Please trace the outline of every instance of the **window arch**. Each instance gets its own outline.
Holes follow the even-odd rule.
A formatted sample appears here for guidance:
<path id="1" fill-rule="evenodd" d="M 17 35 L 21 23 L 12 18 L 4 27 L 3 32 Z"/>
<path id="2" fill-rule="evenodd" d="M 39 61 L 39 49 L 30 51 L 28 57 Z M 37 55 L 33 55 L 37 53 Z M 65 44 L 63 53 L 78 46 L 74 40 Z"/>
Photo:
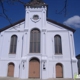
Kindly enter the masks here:
<path id="1" fill-rule="evenodd" d="M 61 36 L 57 35 L 54 37 L 54 39 L 55 43 L 54 41 L 55 47 L 55 54 L 62 54 L 62 45 L 61 40 Z"/>
<path id="2" fill-rule="evenodd" d="M 40 53 L 40 30 L 36 29 L 32 29 L 30 35 L 30 53 Z"/>
<path id="3" fill-rule="evenodd" d="M 16 53 L 17 41 L 17 37 L 18 36 L 14 35 L 11 37 L 10 50 L 10 54 L 15 54 Z"/>

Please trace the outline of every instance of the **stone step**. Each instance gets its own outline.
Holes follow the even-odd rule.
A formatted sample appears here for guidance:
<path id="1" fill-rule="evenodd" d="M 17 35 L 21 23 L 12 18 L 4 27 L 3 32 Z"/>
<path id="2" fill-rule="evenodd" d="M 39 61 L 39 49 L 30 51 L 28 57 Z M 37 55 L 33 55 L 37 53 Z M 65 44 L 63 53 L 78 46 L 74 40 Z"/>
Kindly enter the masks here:
<path id="1" fill-rule="evenodd" d="M 80 79 L 76 79 L 66 78 L 57 78 L 53 79 L 55 78 L 51 79 L 22 79 L 18 78 L 6 77 L 0 77 L 0 80 L 80 80 Z"/>
<path id="2" fill-rule="evenodd" d="M 59 78 L 57 79 L 27 79 L 28 80 L 80 80 L 80 79 L 76 79 L 66 78 L 67 79 L 61 78 L 63 79 Z M 25 80 L 26 80 L 26 79 L 25 79 Z"/>
<path id="3" fill-rule="evenodd" d="M 19 78 L 15 78 L 7 77 L 0 77 L 0 80 L 21 80 Z"/>
<path id="4" fill-rule="evenodd" d="M 80 79 L 76 79 L 68 78 L 56 78 L 54 79 L 47 79 L 50 80 L 80 80 Z"/>

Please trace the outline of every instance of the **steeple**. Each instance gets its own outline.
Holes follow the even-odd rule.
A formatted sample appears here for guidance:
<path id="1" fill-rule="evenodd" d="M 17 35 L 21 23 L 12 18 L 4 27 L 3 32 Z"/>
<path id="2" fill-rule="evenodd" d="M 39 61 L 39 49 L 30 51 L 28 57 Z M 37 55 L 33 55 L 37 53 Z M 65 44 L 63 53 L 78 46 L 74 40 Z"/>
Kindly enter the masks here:
<path id="1" fill-rule="evenodd" d="M 40 27 L 44 29 L 45 29 L 46 25 L 46 21 L 47 11 L 47 4 L 44 3 L 43 0 L 31 0 L 27 3 L 26 4 L 25 6 L 26 10 L 25 8 L 26 13 L 25 20 L 25 29 L 27 30 L 31 28 L 29 27 L 34 27 L 32 28 L 36 27 L 35 28 L 39 26 L 40 29 Z"/>
<path id="2" fill-rule="evenodd" d="M 26 6 L 35 7 L 47 6 L 48 5 L 44 3 L 43 0 L 31 0 L 30 2 L 26 4 Z"/>

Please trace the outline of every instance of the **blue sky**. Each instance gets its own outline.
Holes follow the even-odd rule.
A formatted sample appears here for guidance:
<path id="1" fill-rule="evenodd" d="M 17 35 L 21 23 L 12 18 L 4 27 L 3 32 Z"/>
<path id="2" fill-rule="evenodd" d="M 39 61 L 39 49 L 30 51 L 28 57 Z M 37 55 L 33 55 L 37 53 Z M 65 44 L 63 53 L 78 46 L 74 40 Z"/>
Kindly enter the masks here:
<path id="1" fill-rule="evenodd" d="M 68 15 L 64 16 L 64 12 L 61 14 L 56 14 L 56 10 L 59 11 L 61 11 L 64 6 L 64 1 L 66 0 L 44 0 L 44 2 L 48 4 L 48 18 L 54 20 L 63 24 L 63 23 L 77 30 L 76 31 L 74 34 L 74 38 L 75 44 L 76 55 L 80 54 L 80 0 L 68 0 L 67 7 L 67 14 Z M 25 18 L 25 9 L 22 4 L 18 3 L 17 3 L 13 5 L 9 4 L 7 6 L 6 2 L 4 6 L 6 7 L 6 13 L 9 17 L 10 18 L 12 23 L 13 23 L 22 19 Z M 9 25 L 9 23 L 5 18 L 1 17 L 0 18 L 0 28 L 2 28 L 8 25 Z M 21 1 L 27 2 L 31 1 L 29 0 L 23 0 Z M 1 6 L 0 8 L 0 14 L 1 12 Z"/>

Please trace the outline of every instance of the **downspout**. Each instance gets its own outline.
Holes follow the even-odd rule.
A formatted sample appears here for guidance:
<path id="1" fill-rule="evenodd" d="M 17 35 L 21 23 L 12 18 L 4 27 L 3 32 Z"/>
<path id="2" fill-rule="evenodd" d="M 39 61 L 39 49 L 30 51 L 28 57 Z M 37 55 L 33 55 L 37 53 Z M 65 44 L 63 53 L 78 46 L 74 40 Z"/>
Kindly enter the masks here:
<path id="1" fill-rule="evenodd" d="M 23 37 L 25 36 L 22 36 L 22 46 L 21 55 L 21 59 L 23 55 Z M 19 78 L 20 76 L 20 69 L 21 65 L 20 67 L 21 62 L 20 61 L 19 68 Z"/>
<path id="2" fill-rule="evenodd" d="M 75 46 L 74 41 L 74 37 L 75 36 L 71 35 L 72 43 L 73 53 L 73 57 L 75 57 Z M 77 68 L 78 70 L 78 65 Z M 78 60 L 77 61 L 78 63 Z"/>
<path id="3" fill-rule="evenodd" d="M 22 36 L 22 46 L 21 57 L 22 59 L 23 53 L 23 40 L 24 36 Z"/>
<path id="4" fill-rule="evenodd" d="M 1 42 L 1 32 L 0 32 L 0 42 Z M 0 55 L 0 60 L 1 60 L 1 55 Z M 1 51 L 1 50 L 0 50 Z M 0 52 L 1 53 L 1 52 Z"/>
<path id="5" fill-rule="evenodd" d="M 71 51 L 70 39 L 70 36 L 72 35 L 69 35 L 69 43 L 70 53 L 71 65 L 72 77 L 73 79 L 73 69 L 72 62 Z M 69 34 L 69 32 L 67 33 Z"/>
<path id="6" fill-rule="evenodd" d="M 0 37 L 1 46 L 2 46 L 0 50 L 0 57 L 1 59 L 2 51 L 3 44 L 4 38 L 3 36 L 0 31 L 0 35 L 1 39 Z"/>
<path id="7" fill-rule="evenodd" d="M 19 65 L 19 78 L 20 76 L 20 63 Z"/>

